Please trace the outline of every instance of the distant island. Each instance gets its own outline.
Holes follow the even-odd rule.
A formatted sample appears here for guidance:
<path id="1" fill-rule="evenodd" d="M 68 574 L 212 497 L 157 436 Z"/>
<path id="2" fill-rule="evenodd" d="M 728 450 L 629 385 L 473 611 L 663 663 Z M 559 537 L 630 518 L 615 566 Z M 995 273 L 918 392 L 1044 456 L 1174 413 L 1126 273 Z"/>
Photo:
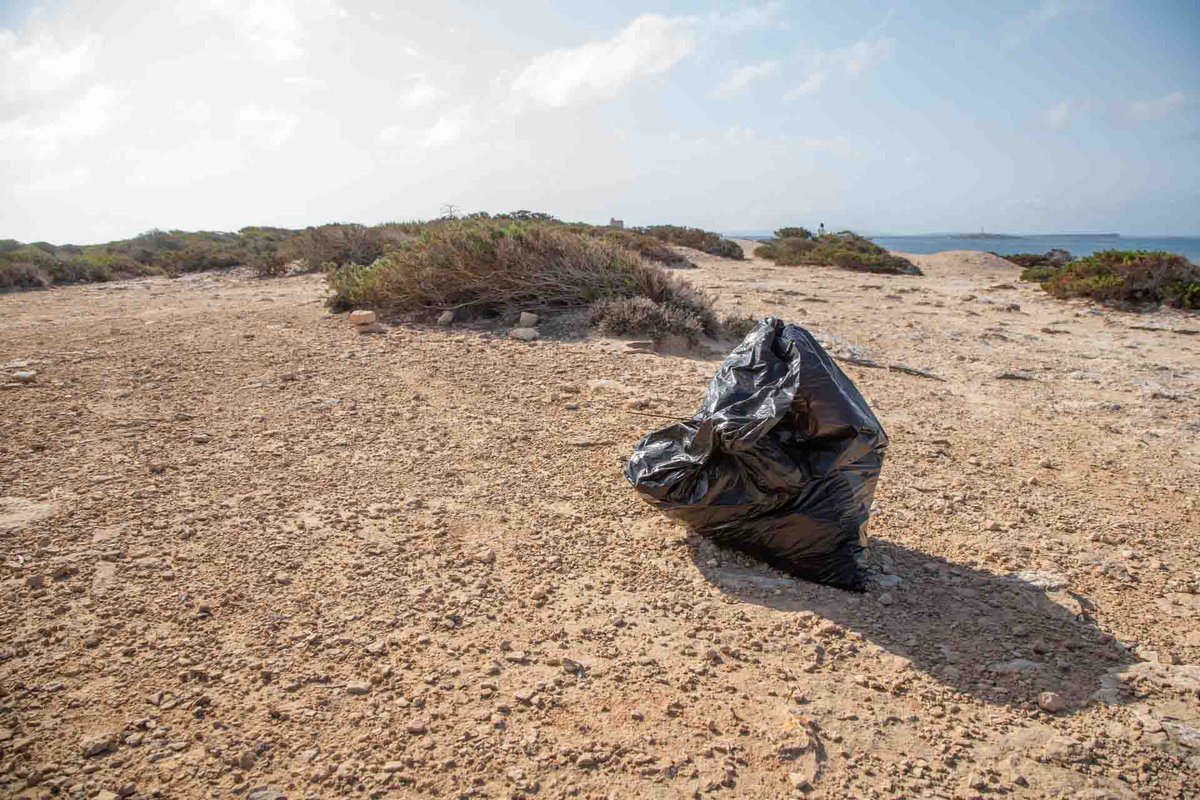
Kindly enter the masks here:
<path id="1" fill-rule="evenodd" d="M 996 233 L 986 233 L 981 231 L 976 233 L 956 233 L 946 234 L 946 238 L 957 239 L 1013 239 L 1024 238 L 1020 236 Z"/>

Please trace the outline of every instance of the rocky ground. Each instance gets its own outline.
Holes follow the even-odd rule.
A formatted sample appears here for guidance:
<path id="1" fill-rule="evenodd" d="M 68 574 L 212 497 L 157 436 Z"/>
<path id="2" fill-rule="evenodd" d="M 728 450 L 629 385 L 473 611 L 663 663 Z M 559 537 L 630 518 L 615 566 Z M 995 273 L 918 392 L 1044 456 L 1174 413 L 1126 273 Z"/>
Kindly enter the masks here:
<path id="1" fill-rule="evenodd" d="M 846 364 L 892 436 L 872 526 L 873 589 L 861 596 L 796 581 L 701 542 L 640 502 L 619 471 L 637 438 L 669 417 L 693 411 L 720 354 L 660 355 L 604 340 L 515 339 L 476 329 L 397 326 L 366 336 L 322 307 L 323 283 L 313 276 L 261 281 L 234 272 L 0 296 L 0 551 L 0 793 L 7 797 L 713 797 L 1196 797 L 1200 791 L 1200 402 L 1200 319 L 1167 311 L 1136 315 L 1057 301 L 1018 281 L 1015 268 L 982 253 L 917 257 L 925 277 L 878 276 L 703 257 L 687 277 L 719 294 L 721 306 L 808 325 Z"/>

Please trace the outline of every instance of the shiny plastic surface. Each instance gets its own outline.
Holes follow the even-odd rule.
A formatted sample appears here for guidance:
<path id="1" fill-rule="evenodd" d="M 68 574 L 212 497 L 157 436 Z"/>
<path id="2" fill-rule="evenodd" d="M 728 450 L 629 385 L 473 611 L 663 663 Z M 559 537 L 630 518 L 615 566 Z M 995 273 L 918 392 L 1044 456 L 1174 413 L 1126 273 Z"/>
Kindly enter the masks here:
<path id="1" fill-rule="evenodd" d="M 882 427 L 851 380 L 806 329 L 767 317 L 729 354 L 711 382 L 700 410 L 691 419 L 653 431 L 639 442 L 625 469 L 625 476 L 646 501 L 719 544 L 736 548 L 801 578 L 852 590 L 862 590 L 863 577 L 857 558 L 865 542 L 867 522 L 888 439 Z"/>

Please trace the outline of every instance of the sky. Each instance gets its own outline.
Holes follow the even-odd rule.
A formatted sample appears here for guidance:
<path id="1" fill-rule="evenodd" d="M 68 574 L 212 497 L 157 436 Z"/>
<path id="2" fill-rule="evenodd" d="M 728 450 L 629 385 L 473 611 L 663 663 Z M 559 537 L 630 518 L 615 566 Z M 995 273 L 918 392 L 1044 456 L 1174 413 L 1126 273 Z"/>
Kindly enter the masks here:
<path id="1" fill-rule="evenodd" d="M 465 211 L 542 210 L 571 221 L 685 224 L 726 231 L 797 225 L 897 234 L 954 231 L 1200 234 L 1200 8 L 1196 1 L 1018 0 L 987 3 L 775 0 L 708 3 L 460 2 L 398 3 L 381 0 L 0 0 L 0 238 L 86 243 L 131 236 L 149 229 L 234 230 L 247 225 L 304 226 L 334 221 L 370 223 L 436 217 L 449 204 Z"/>

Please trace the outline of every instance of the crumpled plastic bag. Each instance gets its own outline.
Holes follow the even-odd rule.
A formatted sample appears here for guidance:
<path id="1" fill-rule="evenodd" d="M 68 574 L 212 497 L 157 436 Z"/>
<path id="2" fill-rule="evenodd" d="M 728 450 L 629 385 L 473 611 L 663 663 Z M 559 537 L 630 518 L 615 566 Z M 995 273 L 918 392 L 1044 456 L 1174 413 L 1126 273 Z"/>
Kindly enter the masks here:
<path id="1" fill-rule="evenodd" d="M 701 409 L 689 420 L 658 429 L 640 440 L 625 468 L 625 476 L 646 501 L 718 544 L 735 548 L 798 577 L 861 592 L 865 578 L 859 557 L 867 543 L 866 528 L 888 437 L 858 389 L 807 330 L 767 317 L 729 354 L 710 383 Z"/>

